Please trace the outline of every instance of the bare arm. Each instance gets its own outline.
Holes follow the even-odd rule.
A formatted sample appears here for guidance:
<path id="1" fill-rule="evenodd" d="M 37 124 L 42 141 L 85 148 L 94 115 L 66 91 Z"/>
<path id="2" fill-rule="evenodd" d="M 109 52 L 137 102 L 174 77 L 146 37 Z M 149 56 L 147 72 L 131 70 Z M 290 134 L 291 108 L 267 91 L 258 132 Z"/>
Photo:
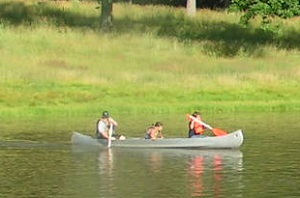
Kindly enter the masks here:
<path id="1" fill-rule="evenodd" d="M 159 138 L 164 138 L 162 131 L 160 131 L 159 134 Z"/>
<path id="2" fill-rule="evenodd" d="M 193 120 L 190 124 L 190 129 L 194 129 L 195 122 Z"/>
<path id="3" fill-rule="evenodd" d="M 113 124 L 114 126 L 118 126 L 118 124 L 114 119 L 110 117 L 108 120 L 110 124 Z"/>
<path id="4" fill-rule="evenodd" d="M 103 132 L 101 133 L 104 138 L 107 139 L 109 138 L 109 136 L 107 132 Z"/>

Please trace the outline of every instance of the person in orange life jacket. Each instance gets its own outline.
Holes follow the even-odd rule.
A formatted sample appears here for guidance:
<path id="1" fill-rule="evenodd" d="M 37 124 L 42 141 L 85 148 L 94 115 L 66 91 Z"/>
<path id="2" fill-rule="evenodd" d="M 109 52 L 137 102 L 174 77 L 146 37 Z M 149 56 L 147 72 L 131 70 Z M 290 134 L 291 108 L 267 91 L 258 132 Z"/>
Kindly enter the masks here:
<path id="1" fill-rule="evenodd" d="M 202 125 L 192 120 L 191 120 L 188 125 L 189 128 L 188 135 L 189 138 L 194 137 L 204 137 L 205 128 L 206 127 Z M 196 118 L 197 118 L 197 119 L 202 121 L 202 120 L 200 112 L 196 111 L 191 115 Z"/>
<path id="2" fill-rule="evenodd" d="M 150 139 L 154 140 L 156 139 L 160 139 L 164 138 L 162 132 L 163 128 L 163 124 L 160 122 L 156 122 L 155 124 L 147 128 L 144 138 L 145 136 L 145 139 Z"/>
<path id="3" fill-rule="evenodd" d="M 115 140 L 116 138 L 121 140 L 125 139 L 125 136 L 116 134 L 115 132 L 118 125 L 118 124 L 114 119 L 110 117 L 110 115 L 108 111 L 103 111 L 102 116 L 97 122 L 96 131 L 96 138 L 99 139 L 108 139 L 109 137 L 109 131 L 110 125 L 113 125 L 113 129 L 112 140 Z"/>

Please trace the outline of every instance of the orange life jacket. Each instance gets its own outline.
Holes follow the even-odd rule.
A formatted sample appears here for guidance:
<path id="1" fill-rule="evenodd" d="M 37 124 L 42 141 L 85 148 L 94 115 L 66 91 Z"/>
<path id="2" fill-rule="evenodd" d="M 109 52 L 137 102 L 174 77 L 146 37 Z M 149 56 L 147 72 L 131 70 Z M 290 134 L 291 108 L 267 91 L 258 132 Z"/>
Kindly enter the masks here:
<path id="1" fill-rule="evenodd" d="M 195 135 L 203 135 L 205 131 L 205 127 L 204 126 L 200 124 L 195 122 L 194 125 L 194 131 Z"/>

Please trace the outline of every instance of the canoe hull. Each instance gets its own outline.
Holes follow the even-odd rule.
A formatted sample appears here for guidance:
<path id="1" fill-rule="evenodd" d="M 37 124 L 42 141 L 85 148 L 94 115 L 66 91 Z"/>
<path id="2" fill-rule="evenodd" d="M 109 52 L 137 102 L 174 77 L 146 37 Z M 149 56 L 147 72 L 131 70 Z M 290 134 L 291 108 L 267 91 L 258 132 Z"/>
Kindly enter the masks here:
<path id="1" fill-rule="evenodd" d="M 199 138 L 167 138 L 154 140 L 150 140 L 141 138 L 128 138 L 125 140 L 115 140 L 111 142 L 111 147 L 132 148 L 182 148 L 215 149 L 226 149 L 239 148 L 243 143 L 243 133 L 241 129 L 223 136 L 218 136 Z M 86 135 L 81 134 L 77 132 L 73 132 L 71 140 L 72 144 L 81 145 L 87 145 L 94 146 L 107 147 L 108 141 L 104 139 L 96 139 Z"/>

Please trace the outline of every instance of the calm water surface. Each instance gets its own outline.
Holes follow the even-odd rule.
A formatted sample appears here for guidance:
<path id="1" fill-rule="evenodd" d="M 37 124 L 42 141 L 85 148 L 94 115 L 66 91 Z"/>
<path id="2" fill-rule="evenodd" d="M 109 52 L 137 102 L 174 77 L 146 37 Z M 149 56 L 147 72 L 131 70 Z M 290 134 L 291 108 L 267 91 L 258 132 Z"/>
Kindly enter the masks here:
<path id="1" fill-rule="evenodd" d="M 238 125 L 245 130 L 245 143 L 239 150 L 199 150 L 179 149 L 175 150 L 165 149 L 105 149 L 73 146 L 67 143 L 42 143 L 20 142 L 0 142 L 0 197 L 110 197 L 114 198 L 123 197 L 212 197 L 279 197 L 300 197 L 299 187 L 300 183 L 300 160 L 299 156 L 300 144 L 300 127 L 298 114 L 272 114 L 256 116 L 248 115 L 240 115 L 230 116 L 232 120 L 224 120 L 224 126 L 228 127 Z"/>

